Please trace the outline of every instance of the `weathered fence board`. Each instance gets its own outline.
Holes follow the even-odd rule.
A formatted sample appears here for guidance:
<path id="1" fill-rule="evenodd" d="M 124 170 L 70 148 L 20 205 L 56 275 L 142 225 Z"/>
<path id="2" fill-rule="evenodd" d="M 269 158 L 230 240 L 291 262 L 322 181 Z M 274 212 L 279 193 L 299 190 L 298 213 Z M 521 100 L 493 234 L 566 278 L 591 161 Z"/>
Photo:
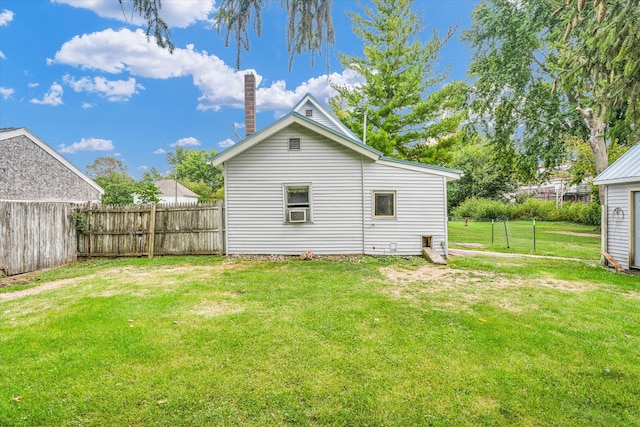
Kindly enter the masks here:
<path id="1" fill-rule="evenodd" d="M 78 229 L 78 255 L 83 257 L 96 256 L 132 256 L 224 254 L 224 219 L 223 204 L 219 202 L 212 204 L 145 205 L 127 206 L 102 206 L 81 208 L 79 212 L 83 218 Z"/>
<path id="2" fill-rule="evenodd" d="M 76 260 L 76 249 L 75 210 L 78 205 L 62 203 L 17 202 L 0 202 L 0 269 L 7 275 L 19 274 L 57 266 Z"/>

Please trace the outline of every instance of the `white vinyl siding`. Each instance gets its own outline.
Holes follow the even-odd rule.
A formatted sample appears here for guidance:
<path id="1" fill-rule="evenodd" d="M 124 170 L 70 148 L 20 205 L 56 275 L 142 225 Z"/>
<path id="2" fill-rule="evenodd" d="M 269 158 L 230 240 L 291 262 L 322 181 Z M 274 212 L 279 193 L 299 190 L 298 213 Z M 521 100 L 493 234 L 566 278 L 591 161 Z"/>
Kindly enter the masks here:
<path id="1" fill-rule="evenodd" d="M 298 254 L 308 250 L 321 254 L 335 254 L 362 253 L 362 219 L 360 155 L 349 149 L 326 139 L 298 125 L 292 125 L 250 149 L 225 162 L 228 253 L 265 254 Z M 283 221 L 284 202 L 282 186 L 292 183 L 308 183 L 312 188 L 312 222 L 292 225 Z M 288 149 L 288 138 L 301 138 L 301 149 L 294 151 Z"/>
<path id="2" fill-rule="evenodd" d="M 630 196 L 632 191 L 640 191 L 640 183 L 629 183 L 631 184 L 607 185 L 605 203 L 607 210 L 607 226 L 606 245 L 607 252 L 622 266 L 628 270 L 630 266 L 631 237 L 632 213 Z M 601 187 L 601 192 L 605 189 Z"/>
<path id="3" fill-rule="evenodd" d="M 404 255 L 421 255 L 422 245 L 421 236 L 432 236 L 433 248 L 445 256 L 445 251 L 440 244 L 447 246 L 446 179 L 441 176 L 367 162 L 364 168 L 365 186 L 365 253 L 377 255 L 391 254 Z M 394 190 L 396 194 L 395 219 L 375 218 L 373 214 L 373 193 L 382 190 Z"/>
<path id="4" fill-rule="evenodd" d="M 340 131 L 331 120 L 330 118 L 326 116 L 323 112 L 315 108 L 315 107 L 311 102 L 307 101 L 299 110 L 300 114 L 307 117 L 312 119 L 316 122 L 324 126 L 332 129 L 336 131 L 341 132 Z M 307 111 L 311 111 L 311 116 L 307 116 Z"/>

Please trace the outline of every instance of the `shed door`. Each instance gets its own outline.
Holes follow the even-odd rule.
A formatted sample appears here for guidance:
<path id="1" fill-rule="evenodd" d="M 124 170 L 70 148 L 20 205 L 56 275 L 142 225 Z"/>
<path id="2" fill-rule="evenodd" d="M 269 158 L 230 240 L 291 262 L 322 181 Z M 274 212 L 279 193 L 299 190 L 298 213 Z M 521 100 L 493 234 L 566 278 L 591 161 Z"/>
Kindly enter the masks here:
<path id="1" fill-rule="evenodd" d="M 632 266 L 640 269 L 640 191 L 632 192 L 633 196 L 632 199 L 634 216 L 633 219 L 633 223 L 631 228 L 633 231 L 634 236 L 632 242 L 633 242 L 633 246 L 632 250 L 634 255 Z"/>

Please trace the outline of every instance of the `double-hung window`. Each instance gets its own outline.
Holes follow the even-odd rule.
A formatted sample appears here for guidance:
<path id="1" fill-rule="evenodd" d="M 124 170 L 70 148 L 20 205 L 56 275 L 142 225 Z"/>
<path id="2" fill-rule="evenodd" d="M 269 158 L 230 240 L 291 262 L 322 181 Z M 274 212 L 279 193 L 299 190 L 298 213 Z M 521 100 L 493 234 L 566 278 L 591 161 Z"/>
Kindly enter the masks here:
<path id="1" fill-rule="evenodd" d="M 283 185 L 283 191 L 285 210 L 285 223 L 300 223 L 311 222 L 311 196 L 312 198 L 311 184 L 307 183 L 302 184 L 287 184 Z"/>
<path id="2" fill-rule="evenodd" d="M 386 218 L 390 219 L 396 217 L 396 191 L 373 191 L 373 217 L 382 219 Z"/>

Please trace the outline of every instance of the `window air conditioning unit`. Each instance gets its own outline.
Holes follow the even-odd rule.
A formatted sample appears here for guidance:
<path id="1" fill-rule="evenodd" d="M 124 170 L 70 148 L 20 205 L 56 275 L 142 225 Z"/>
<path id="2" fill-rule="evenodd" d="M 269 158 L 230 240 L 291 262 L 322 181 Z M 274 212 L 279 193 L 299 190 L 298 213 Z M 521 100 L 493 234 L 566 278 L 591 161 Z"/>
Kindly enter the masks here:
<path id="1" fill-rule="evenodd" d="M 288 211 L 288 218 L 289 222 L 294 223 L 299 223 L 306 222 L 307 220 L 307 210 L 305 209 L 292 209 Z"/>

